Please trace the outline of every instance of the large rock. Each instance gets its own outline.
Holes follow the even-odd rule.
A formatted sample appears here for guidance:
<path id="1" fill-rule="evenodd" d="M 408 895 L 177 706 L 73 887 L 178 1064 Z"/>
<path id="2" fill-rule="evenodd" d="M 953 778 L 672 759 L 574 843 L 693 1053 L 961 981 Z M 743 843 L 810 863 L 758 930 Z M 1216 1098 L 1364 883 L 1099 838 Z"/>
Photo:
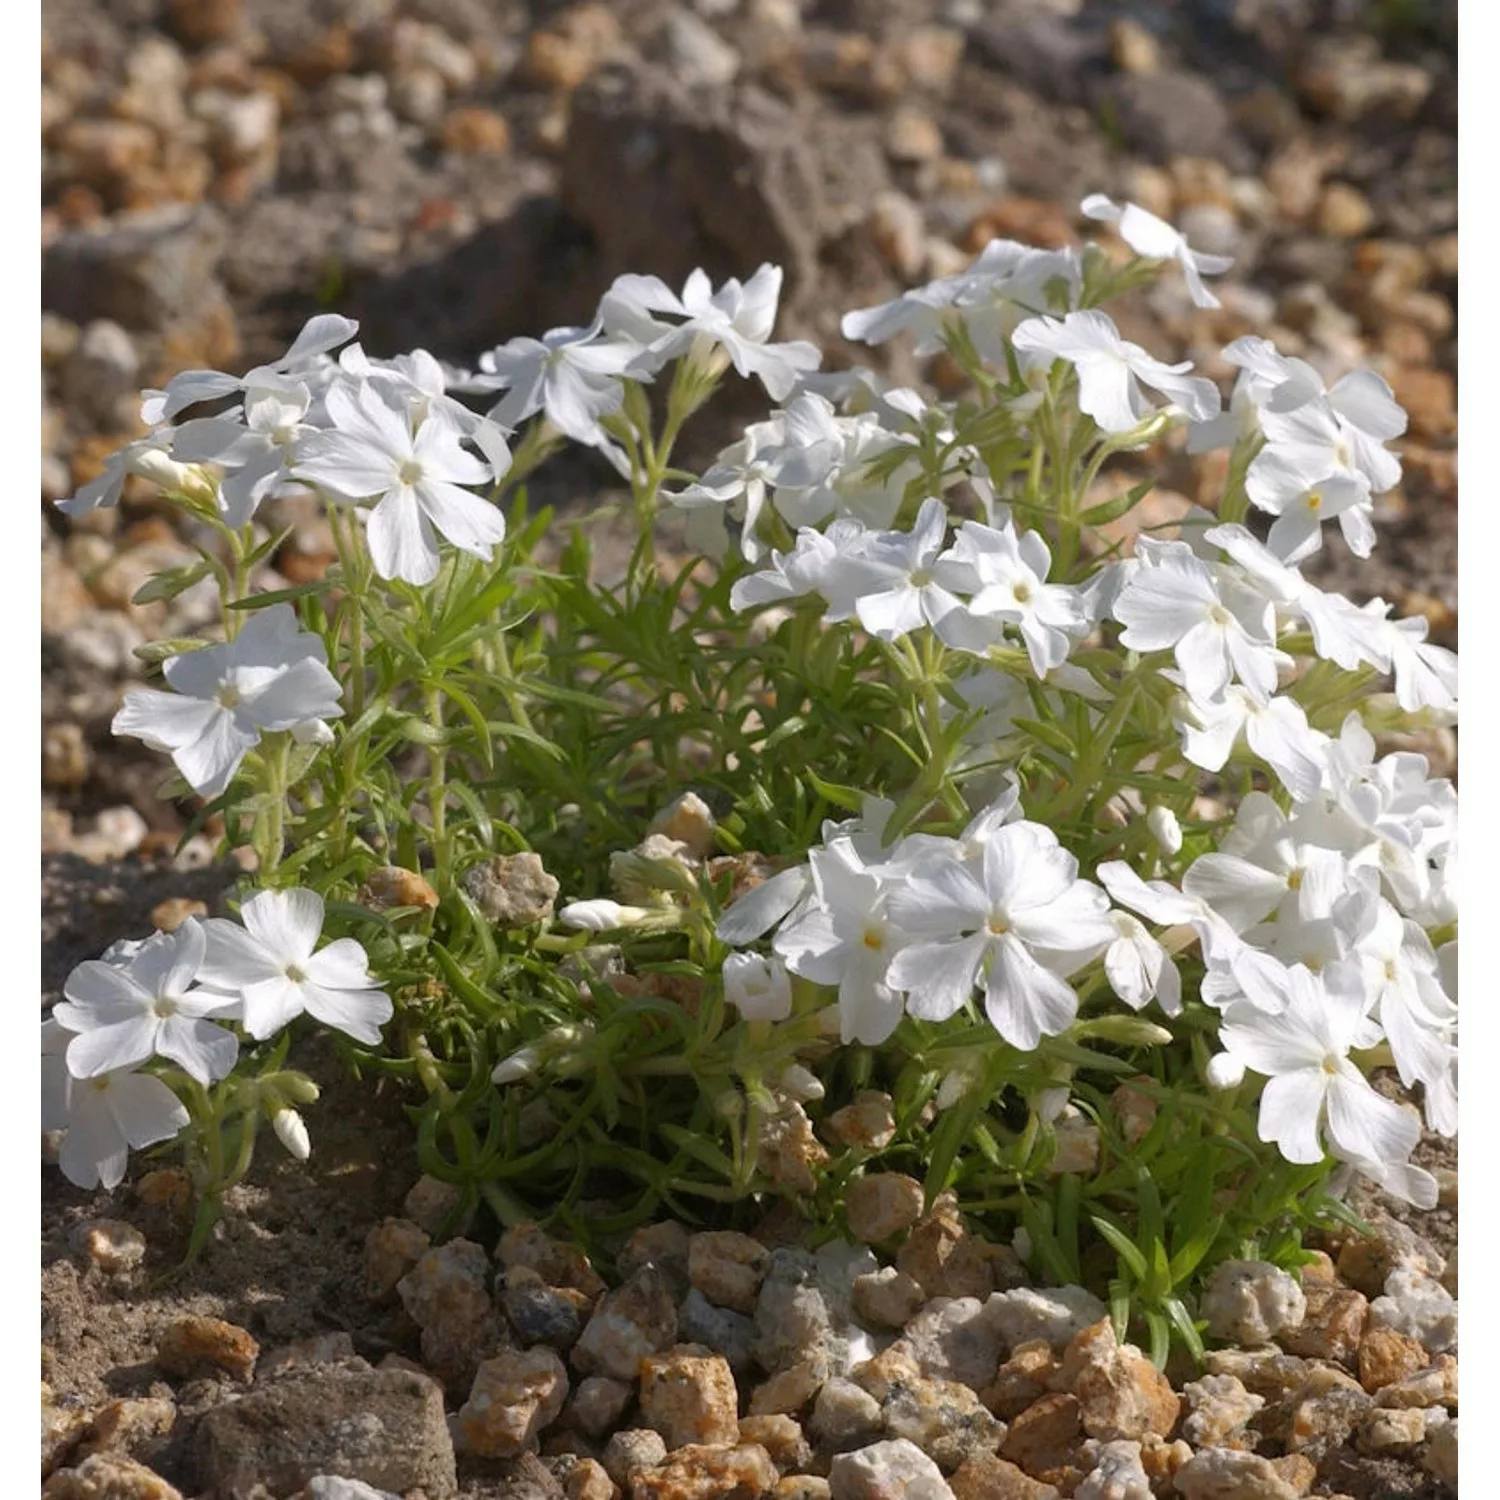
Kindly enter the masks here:
<path id="1" fill-rule="evenodd" d="M 257 1484 L 277 1500 L 292 1496 L 318 1475 L 341 1475 L 398 1493 L 419 1487 L 433 1500 L 450 1500 L 457 1492 L 454 1452 L 445 1417 L 441 1390 L 434 1381 L 406 1370 L 364 1370 L 329 1367 L 308 1375 L 288 1376 L 205 1413 L 193 1437 L 192 1450 L 199 1486 L 217 1500 L 245 1500 Z"/>

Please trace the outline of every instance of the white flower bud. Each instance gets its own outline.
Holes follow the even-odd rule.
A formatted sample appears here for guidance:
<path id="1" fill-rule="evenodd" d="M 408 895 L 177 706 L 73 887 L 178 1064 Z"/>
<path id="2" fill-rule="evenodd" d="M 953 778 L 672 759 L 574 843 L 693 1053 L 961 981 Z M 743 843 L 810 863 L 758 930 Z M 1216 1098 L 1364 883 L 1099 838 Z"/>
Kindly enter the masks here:
<path id="1" fill-rule="evenodd" d="M 725 959 L 723 967 L 724 997 L 738 1009 L 747 1021 L 782 1021 L 791 1014 L 792 998 L 789 974 L 780 960 L 751 953 L 735 953 Z"/>
<path id="2" fill-rule="evenodd" d="M 1206 1079 L 1210 1087 L 1222 1091 L 1235 1088 L 1242 1082 L 1245 1071 L 1245 1065 L 1230 1053 L 1224 1052 L 1217 1055 L 1210 1059 L 1206 1068 Z"/>
<path id="3" fill-rule="evenodd" d="M 975 1081 L 974 1075 L 968 1069 L 954 1069 L 946 1074 L 941 1081 L 936 1096 L 936 1107 L 940 1110 L 946 1110 L 958 1102 L 968 1091 Z"/>
<path id="4" fill-rule="evenodd" d="M 523 1080 L 532 1074 L 541 1059 L 541 1055 L 538 1047 L 527 1045 L 517 1050 L 496 1066 L 492 1073 L 492 1082 L 498 1085 L 504 1085 Z"/>
<path id="5" fill-rule="evenodd" d="M 304 1161 L 310 1157 L 310 1139 L 304 1122 L 296 1110 L 284 1106 L 276 1111 L 272 1117 L 272 1127 L 285 1149 L 297 1160 Z"/>
<path id="6" fill-rule="evenodd" d="M 1173 856 L 1181 850 L 1183 841 L 1181 826 L 1176 816 L 1171 809 L 1161 805 L 1151 807 L 1147 815 L 1147 825 L 1152 835 L 1165 853 Z"/>
<path id="7" fill-rule="evenodd" d="M 788 1066 L 781 1075 L 779 1082 L 780 1089 L 786 1094 L 800 1103 L 812 1102 L 824 1098 L 825 1088 L 813 1073 L 802 1065 L 794 1063 Z"/>
<path id="8" fill-rule="evenodd" d="M 130 472 L 168 490 L 187 491 L 202 484 L 203 472 L 198 466 L 184 464 L 172 459 L 161 448 L 143 447 L 128 460 L 127 467 Z"/>
<path id="9" fill-rule="evenodd" d="M 556 917 L 560 925 L 578 930 L 599 932 L 616 930 L 637 925 L 653 914 L 642 908 L 621 905 L 608 897 L 571 903 L 560 909 Z"/>

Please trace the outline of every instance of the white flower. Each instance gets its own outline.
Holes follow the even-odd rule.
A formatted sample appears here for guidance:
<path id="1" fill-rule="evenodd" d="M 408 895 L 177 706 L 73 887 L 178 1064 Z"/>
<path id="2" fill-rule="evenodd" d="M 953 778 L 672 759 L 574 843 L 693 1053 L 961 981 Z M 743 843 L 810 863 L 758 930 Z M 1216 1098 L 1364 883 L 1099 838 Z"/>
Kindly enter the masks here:
<path id="1" fill-rule="evenodd" d="M 132 475 L 138 475 L 168 487 L 174 483 L 187 488 L 196 476 L 184 466 L 174 464 L 168 456 L 173 434 L 171 428 L 162 428 L 143 437 L 129 442 L 105 459 L 102 473 L 81 487 L 75 495 L 56 502 L 58 510 L 71 517 L 78 517 L 98 508 L 109 508 L 118 504 L 126 479 Z"/>
<path id="2" fill-rule="evenodd" d="M 189 918 L 173 934 L 157 933 L 123 966 L 90 960 L 73 969 L 64 987 L 65 1000 L 53 1008 L 56 1021 L 77 1034 L 68 1046 L 67 1061 L 70 1071 L 81 1080 L 135 1066 L 155 1055 L 170 1059 L 205 1086 L 229 1074 L 238 1058 L 238 1042 L 232 1033 L 204 1018 L 225 1010 L 225 996 L 191 988 L 205 954 L 205 931 L 196 919 Z"/>
<path id="3" fill-rule="evenodd" d="M 380 1042 L 380 1027 L 394 1015 L 390 996 L 375 988 L 363 947 L 352 938 L 340 938 L 315 953 L 324 918 L 324 900 L 312 890 L 294 889 L 261 891 L 244 903 L 240 915 L 243 926 L 221 918 L 206 921 L 207 950 L 198 976 L 204 985 L 239 999 L 244 1027 L 257 1041 L 271 1037 L 304 1012 L 368 1045 Z"/>
<path id="4" fill-rule="evenodd" d="M 1103 891 L 1077 877 L 1077 862 L 1046 827 L 1023 821 L 999 828 L 984 845 L 981 875 L 957 862 L 925 867 L 890 897 L 889 909 L 896 924 L 916 941 L 898 953 L 887 971 L 886 983 L 907 993 L 907 1011 L 922 1020 L 946 1020 L 968 1001 L 977 983 L 984 983 L 986 1012 L 1002 1038 L 1024 1052 L 1034 1050 L 1042 1036 L 1062 1033 L 1077 1015 L 1077 994 L 1064 978 L 1104 950 L 1117 936 Z"/>
<path id="5" fill-rule="evenodd" d="M 1368 1003 L 1357 965 L 1335 965 L 1317 977 L 1298 964 L 1285 971 L 1286 1006 L 1276 1015 L 1237 1002 L 1229 1007 L 1220 1030 L 1220 1043 L 1239 1061 L 1268 1080 L 1262 1092 L 1258 1127 L 1261 1140 L 1276 1143 L 1287 1160 L 1301 1165 L 1322 1162 L 1321 1124 L 1341 1154 L 1390 1166 L 1405 1161 L 1420 1137 L 1420 1123 L 1376 1092 L 1348 1055 L 1364 1028 Z"/>
<path id="6" fill-rule="evenodd" d="M 752 953 L 733 953 L 724 960 L 722 975 L 725 999 L 736 1007 L 747 1021 L 782 1021 L 790 1016 L 792 1008 L 791 981 L 781 960 Z"/>
<path id="7" fill-rule="evenodd" d="M 1139 346 L 1122 339 L 1113 321 L 1101 312 L 1092 309 L 1069 313 L 1062 321 L 1044 316 L 1027 320 L 1016 329 L 1011 340 L 1030 366 L 1047 365 L 1060 358 L 1076 366 L 1079 384 L 1079 407 L 1107 433 L 1129 432 L 1155 411 L 1140 389 L 1141 382 L 1166 395 L 1192 419 L 1204 420 L 1217 414 L 1221 405 L 1218 389 L 1207 378 L 1187 376 L 1191 362 L 1169 366 L 1153 358 Z"/>
<path id="8" fill-rule="evenodd" d="M 1113 910 L 1108 915 L 1118 934 L 1104 954 L 1105 973 L 1115 994 L 1136 1010 L 1142 1009 L 1152 998 L 1156 998 L 1167 1015 L 1174 1016 L 1182 1011 L 1180 976 L 1167 951 L 1138 919 L 1123 911 Z"/>
<path id="9" fill-rule="evenodd" d="M 154 748 L 169 752 L 186 781 L 202 796 L 215 797 L 225 789 L 247 752 L 258 743 L 262 733 L 289 730 L 309 739 L 324 719 L 343 716 L 339 685 L 326 667 L 326 651 L 320 636 L 298 630 L 295 611 L 283 602 L 252 613 L 234 641 L 181 654 L 166 662 L 163 673 L 173 692 L 137 688 L 128 692 L 110 727 L 115 734 L 140 738 Z"/>
<path id="10" fill-rule="evenodd" d="M 271 1121 L 274 1132 L 285 1148 L 296 1160 L 305 1161 L 310 1157 L 310 1140 L 305 1123 L 299 1113 L 289 1106 L 283 1106 L 274 1113 Z"/>
<path id="11" fill-rule="evenodd" d="M 456 546 L 487 561 L 505 535 L 504 515 L 494 506 L 458 486 L 486 482 L 493 476 L 489 465 L 461 448 L 461 433 L 435 411 L 413 431 L 408 416 L 392 409 L 368 383 L 353 393 L 338 385 L 325 398 L 334 430 L 310 435 L 298 448 L 295 476 L 346 500 L 373 502 L 366 533 L 370 553 L 380 577 L 422 585 L 438 575 L 439 557 L 434 528 Z"/>
<path id="12" fill-rule="evenodd" d="M 652 374 L 672 359 L 687 354 L 694 363 L 712 370 L 712 352 L 717 346 L 742 377 L 757 377 L 773 400 L 785 400 L 802 373 L 818 368 L 822 357 L 815 345 L 802 341 L 775 344 L 768 342 L 775 320 L 783 275 L 781 268 L 763 263 L 746 284 L 731 277 L 715 292 L 707 273 L 697 268 L 689 275 L 680 298 L 655 276 L 626 275 L 616 279 L 600 304 L 606 327 L 614 327 L 648 345 L 632 366 L 635 371 Z M 664 313 L 685 321 L 675 324 L 664 323 L 654 315 Z"/>
<path id="13" fill-rule="evenodd" d="M 830 603 L 826 618 L 832 621 L 847 619 L 854 614 L 859 588 L 867 576 L 858 563 L 868 534 L 860 522 L 847 518 L 834 521 L 825 533 L 806 527 L 799 530 L 794 549 L 789 553 L 772 550 L 769 567 L 736 580 L 730 594 L 730 608 L 740 611 L 763 604 L 778 603 L 820 592 Z"/>
<path id="14" fill-rule="evenodd" d="M 1204 769 L 1218 772 L 1227 762 L 1237 740 L 1243 736 L 1251 751 L 1270 764 L 1296 802 L 1306 802 L 1317 796 L 1324 774 L 1324 749 L 1328 737 L 1312 729 L 1301 706 L 1283 694 L 1260 703 L 1248 689 L 1231 682 L 1218 700 L 1197 700 L 1185 694 L 1173 702 L 1172 717 L 1182 736 L 1184 758 Z"/>
<path id="15" fill-rule="evenodd" d="M 1227 271 L 1233 264 L 1232 258 L 1193 250 L 1182 233 L 1165 221 L 1134 203 L 1129 203 L 1122 209 L 1105 195 L 1095 193 L 1082 200 L 1081 211 L 1094 220 L 1113 223 L 1126 244 L 1141 257 L 1158 260 L 1176 259 L 1182 267 L 1192 300 L 1198 307 L 1212 309 L 1222 305 L 1204 285 L 1200 273 L 1215 274 Z"/>

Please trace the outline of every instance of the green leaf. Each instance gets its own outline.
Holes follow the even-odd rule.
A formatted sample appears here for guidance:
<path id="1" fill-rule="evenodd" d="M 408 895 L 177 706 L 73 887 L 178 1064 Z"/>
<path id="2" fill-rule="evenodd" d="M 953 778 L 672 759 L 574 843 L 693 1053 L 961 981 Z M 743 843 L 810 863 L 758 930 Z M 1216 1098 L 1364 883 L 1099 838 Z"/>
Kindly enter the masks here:
<path id="1" fill-rule="evenodd" d="M 206 577 L 212 571 L 207 559 L 163 571 L 155 575 L 139 588 L 132 597 L 132 604 L 139 605 L 173 599 Z"/>
<path id="2" fill-rule="evenodd" d="M 1147 1260 L 1125 1231 L 1099 1213 L 1090 1214 L 1090 1219 L 1099 1233 L 1114 1249 L 1137 1281 L 1145 1281 L 1147 1274 Z"/>
<path id="3" fill-rule="evenodd" d="M 227 608 L 239 611 L 252 611 L 267 608 L 280 603 L 290 602 L 312 595 L 328 591 L 329 585 L 324 579 L 282 589 L 253 594 L 242 599 L 228 602 Z"/>
<path id="4" fill-rule="evenodd" d="M 1200 1366 L 1204 1362 L 1206 1352 L 1199 1326 L 1192 1318 L 1181 1299 L 1174 1296 L 1163 1299 L 1161 1308 L 1178 1332 L 1184 1344 Z"/>
<path id="5" fill-rule="evenodd" d="M 164 639 L 146 643 L 133 649 L 135 657 L 148 665 L 155 665 L 173 657 L 185 654 L 214 644 L 201 638 L 179 638 Z"/>
<path id="6" fill-rule="evenodd" d="M 1099 526 L 1117 519 L 1126 514 L 1138 504 L 1154 486 L 1156 480 L 1149 478 L 1142 481 L 1128 491 L 1109 500 L 1096 505 L 1082 512 L 1080 519 L 1086 525 Z"/>

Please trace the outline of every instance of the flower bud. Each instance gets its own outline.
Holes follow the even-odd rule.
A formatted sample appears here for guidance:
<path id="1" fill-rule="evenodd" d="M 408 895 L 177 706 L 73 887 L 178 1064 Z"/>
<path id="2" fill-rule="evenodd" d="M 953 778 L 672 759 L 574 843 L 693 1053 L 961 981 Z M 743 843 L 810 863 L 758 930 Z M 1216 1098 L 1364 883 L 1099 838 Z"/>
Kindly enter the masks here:
<path id="1" fill-rule="evenodd" d="M 965 1068 L 957 1068 L 949 1072 L 942 1078 L 935 1099 L 936 1107 L 940 1110 L 945 1110 L 953 1106 L 966 1094 L 976 1081 L 973 1073 Z"/>
<path id="2" fill-rule="evenodd" d="M 790 977 L 781 960 L 751 953 L 735 953 L 726 958 L 723 965 L 723 979 L 725 999 L 737 1007 L 747 1021 L 782 1021 L 791 1014 L 792 1004 Z"/>
<path id="3" fill-rule="evenodd" d="M 640 907 L 624 906 L 606 897 L 569 903 L 556 914 L 559 924 L 576 930 L 600 932 L 616 930 L 639 925 L 654 914 Z"/>
<path id="4" fill-rule="evenodd" d="M 310 1139 L 304 1122 L 296 1110 L 284 1105 L 274 1113 L 271 1121 L 273 1129 L 284 1147 L 296 1160 L 305 1161 L 310 1157 Z"/>
<path id="5" fill-rule="evenodd" d="M 491 1075 L 493 1084 L 505 1085 L 522 1080 L 532 1075 L 541 1059 L 541 1054 L 537 1046 L 527 1045 L 517 1050 L 496 1066 Z"/>
<path id="6" fill-rule="evenodd" d="M 1180 823 L 1171 809 L 1161 805 L 1154 805 L 1147 814 L 1148 828 L 1162 850 L 1169 855 L 1174 855 L 1182 849 L 1183 839 Z"/>
<path id="7" fill-rule="evenodd" d="M 812 1072 L 800 1064 L 788 1065 L 781 1075 L 778 1086 L 783 1093 L 800 1103 L 810 1102 L 822 1099 L 825 1094 L 824 1086 Z"/>
<path id="8" fill-rule="evenodd" d="M 1244 1080 L 1245 1064 L 1228 1052 L 1217 1055 L 1210 1059 L 1205 1070 L 1206 1080 L 1212 1089 L 1226 1091 L 1237 1087 Z"/>

